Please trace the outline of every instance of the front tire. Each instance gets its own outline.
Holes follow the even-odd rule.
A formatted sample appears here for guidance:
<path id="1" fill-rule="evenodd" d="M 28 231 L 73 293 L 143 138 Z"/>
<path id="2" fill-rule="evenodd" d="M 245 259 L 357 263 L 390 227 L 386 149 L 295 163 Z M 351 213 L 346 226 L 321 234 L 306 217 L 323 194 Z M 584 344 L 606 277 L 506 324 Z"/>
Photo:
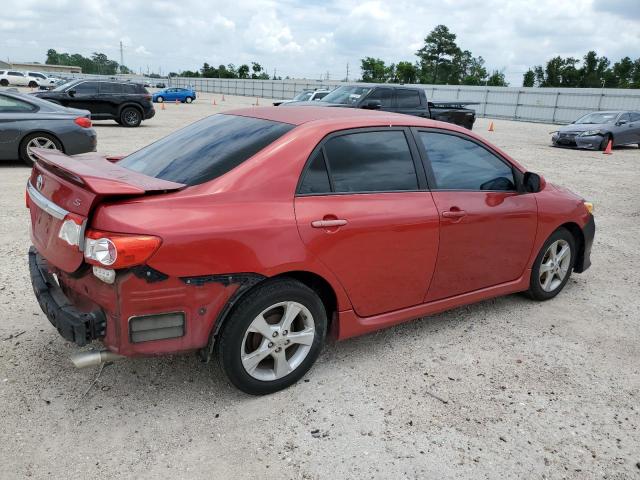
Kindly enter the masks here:
<path id="1" fill-rule="evenodd" d="M 138 127 L 142 120 L 142 115 L 139 110 L 133 107 L 128 107 L 123 109 L 120 115 L 120 124 L 125 127 Z"/>
<path id="2" fill-rule="evenodd" d="M 540 250 L 532 269 L 528 294 L 532 299 L 541 301 L 548 300 L 556 296 L 564 287 L 571 276 L 577 251 L 575 238 L 566 228 L 559 228 L 549 237 Z"/>
<path id="3" fill-rule="evenodd" d="M 603 151 L 605 150 L 610 140 L 612 140 L 611 134 L 607 134 L 609 133 L 605 134 L 602 141 L 600 145 L 600 150 Z"/>
<path id="4" fill-rule="evenodd" d="M 19 151 L 20 159 L 27 165 L 31 167 L 35 163 L 36 158 L 29 150 L 33 147 L 44 148 L 62 151 L 62 144 L 57 138 L 52 135 L 44 133 L 34 133 L 26 136 L 20 144 Z"/>
<path id="5" fill-rule="evenodd" d="M 192 97 L 186 97 L 185 100 L 185 102 L 189 104 L 192 103 L 193 99 Z"/>
<path id="6" fill-rule="evenodd" d="M 298 381 L 311 367 L 316 360 L 323 346 L 327 327 L 327 317 L 323 303 L 315 292 L 300 282 L 290 279 L 279 279 L 263 283 L 247 294 L 233 310 L 216 342 L 218 361 L 229 380 L 239 389 L 248 394 L 257 395 L 269 394 L 288 387 Z"/>

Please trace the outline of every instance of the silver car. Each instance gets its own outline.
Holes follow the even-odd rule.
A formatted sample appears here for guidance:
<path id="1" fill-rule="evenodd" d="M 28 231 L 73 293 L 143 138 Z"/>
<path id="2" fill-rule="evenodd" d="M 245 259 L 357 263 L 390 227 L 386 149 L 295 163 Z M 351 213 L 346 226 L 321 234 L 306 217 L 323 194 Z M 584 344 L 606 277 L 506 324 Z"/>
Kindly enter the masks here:
<path id="1" fill-rule="evenodd" d="M 612 146 L 631 145 L 640 145 L 640 112 L 634 111 L 601 111 L 588 114 L 552 133 L 552 143 L 557 146 L 573 147 L 596 150 L 604 150 L 611 139 Z"/>
<path id="2" fill-rule="evenodd" d="M 30 95 L 21 94 L 15 90 L 0 90 L 0 160 L 13 160 L 22 159 L 27 165 L 32 165 L 35 158 L 29 150 L 33 147 L 56 149 L 71 155 L 95 151 L 97 142 L 96 133 L 92 126 L 89 111 L 67 108 Z"/>

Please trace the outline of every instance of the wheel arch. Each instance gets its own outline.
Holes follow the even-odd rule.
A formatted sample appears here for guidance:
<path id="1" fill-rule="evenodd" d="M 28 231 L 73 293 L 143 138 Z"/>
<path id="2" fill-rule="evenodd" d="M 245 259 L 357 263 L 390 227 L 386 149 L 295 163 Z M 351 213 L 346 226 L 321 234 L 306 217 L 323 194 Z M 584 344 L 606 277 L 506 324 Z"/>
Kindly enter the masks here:
<path id="1" fill-rule="evenodd" d="M 144 109 L 138 104 L 134 102 L 127 102 L 129 103 L 125 103 L 119 107 L 118 113 L 118 117 L 119 119 L 122 114 L 123 110 L 130 107 L 133 107 L 137 109 L 141 115 L 143 120 L 144 120 Z"/>
<path id="2" fill-rule="evenodd" d="M 208 345 L 200 352 L 201 359 L 206 362 L 210 360 L 216 340 L 226 322 L 236 307 L 246 295 L 268 282 L 280 279 L 293 279 L 298 281 L 313 290 L 318 296 L 324 305 L 327 316 L 327 331 L 337 336 L 337 332 L 331 331 L 335 328 L 338 328 L 339 323 L 334 320 L 338 311 L 338 298 L 336 292 L 330 282 L 320 275 L 311 271 L 301 270 L 293 270 L 280 273 L 270 277 L 266 277 L 247 288 L 238 287 L 239 293 L 234 293 L 219 313 L 210 333 Z"/>
<path id="3" fill-rule="evenodd" d="M 18 143 L 18 151 L 19 153 L 25 140 L 29 136 L 35 134 L 44 134 L 52 136 L 59 142 L 62 147 L 62 153 L 65 153 L 65 145 L 63 141 L 58 134 L 50 130 L 39 128 L 34 129 L 25 132 L 20 139 Z"/>
<path id="4" fill-rule="evenodd" d="M 577 273 L 581 273 L 583 269 L 585 250 L 585 240 L 584 233 L 582 229 L 577 223 L 573 222 L 566 222 L 557 228 L 563 228 L 569 231 L 572 235 L 576 243 L 576 247 L 577 251 L 576 256 L 574 263 L 574 269 Z"/>

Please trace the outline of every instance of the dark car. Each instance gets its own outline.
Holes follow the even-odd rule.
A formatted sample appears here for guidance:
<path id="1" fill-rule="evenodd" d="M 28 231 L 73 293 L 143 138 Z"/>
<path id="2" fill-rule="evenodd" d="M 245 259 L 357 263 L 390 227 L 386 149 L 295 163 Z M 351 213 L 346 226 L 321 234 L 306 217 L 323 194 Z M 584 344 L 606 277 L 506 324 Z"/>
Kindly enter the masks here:
<path id="1" fill-rule="evenodd" d="M 166 88 L 166 84 L 162 82 L 160 82 L 155 85 L 156 88 Z"/>
<path id="2" fill-rule="evenodd" d="M 48 92 L 37 92 L 32 95 L 69 107 L 84 109 L 91 111 L 91 118 L 95 120 L 114 120 L 121 125 L 127 127 L 138 127 L 143 120 L 152 118 L 155 114 L 150 94 L 143 85 L 135 83 L 110 80 L 105 81 L 80 79 L 65 83 Z"/>
<path id="3" fill-rule="evenodd" d="M 91 124 L 90 111 L 67 108 L 26 94 L 5 90 L 0 93 L 0 160 L 15 160 L 19 158 L 31 166 L 35 159 L 30 149 L 35 147 L 59 150 L 69 155 L 96 151 L 96 133 Z"/>
<path id="4" fill-rule="evenodd" d="M 574 147 L 595 150 L 604 150 L 611 143 L 612 147 L 627 145 L 640 145 L 640 111 L 601 111 L 588 114 L 552 133 L 552 142 L 554 146 Z"/>
<path id="5" fill-rule="evenodd" d="M 475 121 L 475 111 L 465 107 L 469 102 L 432 102 L 428 101 L 424 88 L 393 85 L 345 85 L 337 88 L 320 100 L 311 102 L 299 101 L 293 101 L 281 104 L 284 106 L 325 106 L 370 109 L 406 114 L 442 121 L 459 125 L 471 130 Z"/>

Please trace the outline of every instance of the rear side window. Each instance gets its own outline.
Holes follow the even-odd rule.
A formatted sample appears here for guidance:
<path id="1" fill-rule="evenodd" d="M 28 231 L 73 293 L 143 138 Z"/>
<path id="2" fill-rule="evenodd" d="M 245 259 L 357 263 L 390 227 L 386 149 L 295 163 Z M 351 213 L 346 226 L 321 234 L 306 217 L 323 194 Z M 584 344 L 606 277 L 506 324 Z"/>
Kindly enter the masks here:
<path id="1" fill-rule="evenodd" d="M 70 88 L 73 90 L 75 90 L 76 94 L 85 95 L 97 94 L 99 89 L 99 82 L 82 82 Z"/>
<path id="2" fill-rule="evenodd" d="M 123 90 L 122 85 L 120 84 L 114 83 L 104 82 L 100 84 L 100 93 L 103 94 L 121 94 Z"/>
<path id="3" fill-rule="evenodd" d="M 404 131 L 386 131 L 364 132 L 343 135 L 329 139 L 324 146 L 334 190 L 339 193 L 358 192 L 376 192 L 418 190 L 418 182 L 415 168 Z"/>
<path id="4" fill-rule="evenodd" d="M 474 142 L 454 135 L 428 132 L 420 132 L 419 137 L 426 150 L 427 154 L 436 182 L 436 189 L 442 190 L 505 191 L 516 190 L 512 168 L 488 150 Z"/>
<path id="5" fill-rule="evenodd" d="M 118 165 L 146 175 L 189 185 L 197 185 L 214 179 L 228 172 L 242 163 L 292 129 L 295 125 L 241 116 L 219 114 L 208 117 L 174 133 L 122 159 Z"/>
<path id="6" fill-rule="evenodd" d="M 299 189 L 299 194 L 322 194 L 330 192 L 331 188 L 328 174 L 322 149 L 319 150 L 312 159 L 306 171 Z"/>
<path id="7" fill-rule="evenodd" d="M 420 98 L 418 90 L 406 89 L 397 89 L 396 94 L 397 100 L 397 104 L 398 108 L 414 108 L 420 106 Z"/>
<path id="8" fill-rule="evenodd" d="M 138 89 L 136 84 L 121 84 L 122 89 L 125 94 L 134 94 L 139 93 Z"/>
<path id="9" fill-rule="evenodd" d="M 640 122 L 640 113 L 634 112 L 630 112 L 631 122 Z"/>
<path id="10" fill-rule="evenodd" d="M 37 107 L 29 103 L 10 97 L 0 95 L 0 113 L 22 112 L 23 113 L 32 112 L 37 110 Z"/>

